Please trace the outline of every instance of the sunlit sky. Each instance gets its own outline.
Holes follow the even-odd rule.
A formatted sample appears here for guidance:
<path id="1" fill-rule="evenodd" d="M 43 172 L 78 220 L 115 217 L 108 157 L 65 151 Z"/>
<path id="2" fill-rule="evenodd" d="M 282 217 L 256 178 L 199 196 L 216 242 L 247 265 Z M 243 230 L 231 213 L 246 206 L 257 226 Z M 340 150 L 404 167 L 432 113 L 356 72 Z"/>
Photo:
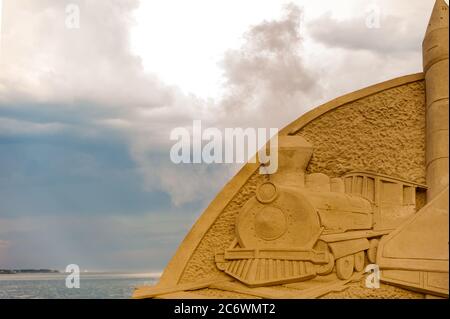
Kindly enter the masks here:
<path id="1" fill-rule="evenodd" d="M 160 271 L 164 267 L 194 222 L 237 168 L 220 165 L 174 165 L 169 158 L 170 142 L 169 133 L 175 127 L 192 125 L 193 120 L 202 120 L 205 125 L 220 127 L 282 127 L 313 107 L 343 94 L 395 77 L 422 71 L 421 44 L 434 0 L 296 0 L 292 1 L 260 0 L 151 0 L 2 0 L 0 46 L 0 268 L 49 268 L 64 269 L 67 264 L 78 264 L 82 270 Z M 80 12 L 80 27 L 73 29 L 66 26 L 68 4 L 78 5 Z M 366 22 L 376 11 L 380 27 L 370 29 Z"/>
<path id="2" fill-rule="evenodd" d="M 302 22 L 307 23 L 327 13 L 337 20 L 351 19 L 371 12 L 378 6 L 382 15 L 388 15 L 397 11 L 402 6 L 386 5 L 388 1 L 335 1 L 299 0 L 295 1 L 275 0 L 267 0 L 263 1 L 251 0 L 242 1 L 238 0 L 222 1 L 194 0 L 188 1 L 169 0 L 165 1 L 143 1 L 135 13 L 136 24 L 131 28 L 131 49 L 142 58 L 145 70 L 158 74 L 166 83 L 177 85 L 186 93 L 193 93 L 204 98 L 216 98 L 220 97 L 223 80 L 220 64 L 226 50 L 239 48 L 243 41 L 243 33 L 251 26 L 278 17 L 283 6 L 289 3 L 295 3 L 304 9 Z M 306 42 L 306 49 L 308 54 L 312 54 L 310 46 L 314 44 Z M 412 11 L 410 8 L 402 8 L 405 15 Z"/>

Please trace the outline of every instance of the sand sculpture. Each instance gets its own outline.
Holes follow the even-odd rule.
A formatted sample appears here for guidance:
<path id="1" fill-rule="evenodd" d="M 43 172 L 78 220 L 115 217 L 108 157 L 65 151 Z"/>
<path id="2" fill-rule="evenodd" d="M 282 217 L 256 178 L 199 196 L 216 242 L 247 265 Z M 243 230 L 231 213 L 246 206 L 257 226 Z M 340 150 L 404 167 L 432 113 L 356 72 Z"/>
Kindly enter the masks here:
<path id="1" fill-rule="evenodd" d="M 158 285 L 151 287 L 139 287 L 134 294 L 134 298 L 401 298 L 448 297 L 449 208 L 448 199 L 448 114 L 449 108 L 448 7 L 443 0 L 438 0 L 434 7 L 423 44 L 423 73 L 404 76 L 366 88 L 338 98 L 314 109 L 284 128 L 279 135 L 279 169 L 275 175 L 260 175 L 257 164 L 249 163 L 224 187 L 193 227 L 166 268 Z M 381 271 L 379 288 L 365 286 L 365 270 L 368 264 L 376 265 Z"/>

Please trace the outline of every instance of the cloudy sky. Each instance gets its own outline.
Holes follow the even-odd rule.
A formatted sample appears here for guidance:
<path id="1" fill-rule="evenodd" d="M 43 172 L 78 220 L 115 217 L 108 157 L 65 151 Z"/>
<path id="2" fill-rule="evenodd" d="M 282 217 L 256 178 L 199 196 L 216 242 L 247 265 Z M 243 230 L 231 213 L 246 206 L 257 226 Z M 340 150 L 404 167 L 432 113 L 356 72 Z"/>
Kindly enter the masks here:
<path id="1" fill-rule="evenodd" d="M 74 262 L 84 270 L 158 271 L 164 267 L 189 229 L 210 201 L 236 169 L 235 165 L 175 165 L 169 160 L 170 132 L 174 127 L 191 127 L 193 120 L 202 120 L 202 125 L 210 127 L 282 127 L 313 107 L 345 93 L 395 77 L 421 71 L 421 43 L 434 0 L 301 0 L 291 1 L 269 0 L 142 0 L 0 0 L 0 268 L 62 268 Z"/>

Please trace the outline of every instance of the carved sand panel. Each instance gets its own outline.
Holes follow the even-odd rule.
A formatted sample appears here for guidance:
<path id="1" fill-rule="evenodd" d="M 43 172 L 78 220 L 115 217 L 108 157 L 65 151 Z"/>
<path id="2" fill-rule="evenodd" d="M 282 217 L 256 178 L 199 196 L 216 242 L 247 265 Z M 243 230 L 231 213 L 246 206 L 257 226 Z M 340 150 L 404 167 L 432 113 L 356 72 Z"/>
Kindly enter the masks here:
<path id="1" fill-rule="evenodd" d="M 315 146 L 312 158 L 307 169 L 308 173 L 324 173 L 330 176 L 337 177 L 351 171 L 360 170 L 368 170 L 424 184 L 426 179 L 425 164 L 425 91 L 424 80 L 389 89 L 347 104 L 326 113 L 303 127 L 297 134 L 302 136 Z"/>
<path id="2" fill-rule="evenodd" d="M 159 287 L 139 289 L 135 294 L 136 298 L 153 297 L 157 295 L 197 298 L 207 297 L 240 298 L 247 296 L 263 298 L 423 298 L 426 294 L 448 298 L 448 5 L 442 0 L 437 0 L 427 30 L 424 42 L 424 72 L 394 79 L 339 97 L 308 112 L 280 131 L 278 147 L 278 171 L 270 176 L 260 175 L 257 164 L 248 164 L 223 188 L 188 234 L 162 276 Z M 367 263 L 377 264 L 382 271 L 380 289 L 366 289 L 363 273 Z"/>
<path id="3" fill-rule="evenodd" d="M 419 81 L 392 88 L 341 106 L 324 114 L 303 127 L 298 133 L 314 145 L 314 152 L 307 168 L 308 173 L 324 173 L 334 177 L 339 177 L 351 171 L 360 170 L 371 170 L 420 183 L 425 183 L 425 91 L 423 79 Z M 267 181 L 268 177 L 255 172 L 220 214 L 208 230 L 188 261 L 180 280 L 179 284 L 191 282 L 223 273 L 215 264 L 215 254 L 228 248 L 232 243 L 236 235 L 235 225 L 236 219 L 244 204 L 254 196 L 257 187 Z"/>
<path id="4" fill-rule="evenodd" d="M 216 267 L 215 260 L 215 252 L 223 250 L 229 246 L 235 237 L 235 220 L 241 208 L 250 198 L 254 196 L 257 186 L 269 180 L 266 175 L 261 175 L 256 171 L 241 189 L 225 208 L 207 232 L 191 257 L 185 269 L 181 278 L 180 283 L 190 282 L 215 275 L 214 274 L 220 275 L 221 271 Z"/>

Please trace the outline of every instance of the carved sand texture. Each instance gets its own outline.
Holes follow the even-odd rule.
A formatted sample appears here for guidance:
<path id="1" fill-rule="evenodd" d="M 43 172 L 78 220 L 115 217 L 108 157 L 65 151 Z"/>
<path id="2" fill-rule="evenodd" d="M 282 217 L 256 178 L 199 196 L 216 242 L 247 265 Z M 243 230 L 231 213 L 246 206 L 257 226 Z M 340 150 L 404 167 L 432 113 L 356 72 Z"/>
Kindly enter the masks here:
<path id="1" fill-rule="evenodd" d="M 323 299 L 423 299 L 425 295 L 413 291 L 407 290 L 386 284 L 381 284 L 380 288 L 374 289 L 370 289 L 365 287 L 365 278 L 364 276 L 360 282 L 353 283 L 349 283 L 348 288 L 343 291 L 339 292 L 332 292 L 320 298 Z"/>
<path id="2" fill-rule="evenodd" d="M 314 145 L 314 152 L 308 168 L 309 173 L 321 172 L 333 176 L 340 176 L 352 170 L 370 170 L 410 180 L 419 183 L 425 183 L 425 104 L 424 81 L 420 81 L 390 89 L 348 104 L 324 114 L 301 129 L 299 133 Z M 256 172 L 227 206 L 208 231 L 188 262 L 179 283 L 191 282 L 220 272 L 214 264 L 214 252 L 226 249 L 235 236 L 235 219 L 242 205 L 254 195 L 256 186 L 267 179 Z"/>
<path id="3" fill-rule="evenodd" d="M 337 177 L 353 170 L 368 170 L 412 181 L 418 183 L 425 184 L 426 175 L 425 168 L 425 90 L 424 81 L 419 81 L 390 89 L 361 99 L 328 112 L 303 127 L 297 134 L 302 136 L 314 145 L 314 152 L 308 167 L 308 173 L 323 173 L 333 177 Z"/>
<path id="4" fill-rule="evenodd" d="M 195 292 L 201 295 L 218 298 L 219 299 L 256 299 L 257 297 L 249 295 L 239 293 L 235 292 L 231 292 L 217 289 L 205 288 L 207 289 L 202 289 Z"/>
<path id="5" fill-rule="evenodd" d="M 418 81 L 413 83 L 390 89 L 342 106 L 326 113 L 313 121 L 300 130 L 298 134 L 304 137 L 314 145 L 314 152 L 308 167 L 309 174 L 319 172 L 334 176 L 340 176 L 352 170 L 369 170 L 410 180 L 419 183 L 425 183 L 425 102 L 424 81 Z M 179 283 L 187 283 L 220 273 L 214 262 L 214 253 L 226 249 L 235 237 L 235 219 L 240 209 L 254 194 L 257 186 L 268 179 L 256 172 L 230 202 L 207 232 L 187 264 Z"/>
<path id="6" fill-rule="evenodd" d="M 216 251 L 222 251 L 228 247 L 235 237 L 235 220 L 238 213 L 241 208 L 255 193 L 257 185 L 261 184 L 269 179 L 267 176 L 259 174 L 259 170 L 251 176 L 247 182 L 230 202 L 207 232 L 187 264 L 179 283 L 183 283 L 192 282 L 216 274 L 222 274 L 217 268 L 214 261 L 214 256 Z"/>
<path id="7" fill-rule="evenodd" d="M 431 296 L 448 296 L 448 33 L 448 6 L 444 0 L 436 0 L 423 43 L 423 73 L 397 78 L 339 97 L 308 112 L 281 131 L 278 146 L 278 171 L 269 178 L 257 172 L 257 165 L 247 164 L 227 185 L 211 204 L 193 228 L 162 276 L 163 287 L 178 285 L 179 289 L 196 289 L 195 297 L 244 298 L 250 296 L 265 298 L 337 298 L 418 299 Z M 364 266 L 370 261 L 381 267 L 383 283 L 378 290 L 365 287 Z M 230 247 L 233 241 L 246 250 Z M 143 290 L 134 296 L 141 297 L 147 292 Z M 179 298 L 185 297 L 186 293 L 178 293 Z M 383 235 L 379 241 L 371 239 Z M 207 285 L 201 282 L 208 278 Z"/>

